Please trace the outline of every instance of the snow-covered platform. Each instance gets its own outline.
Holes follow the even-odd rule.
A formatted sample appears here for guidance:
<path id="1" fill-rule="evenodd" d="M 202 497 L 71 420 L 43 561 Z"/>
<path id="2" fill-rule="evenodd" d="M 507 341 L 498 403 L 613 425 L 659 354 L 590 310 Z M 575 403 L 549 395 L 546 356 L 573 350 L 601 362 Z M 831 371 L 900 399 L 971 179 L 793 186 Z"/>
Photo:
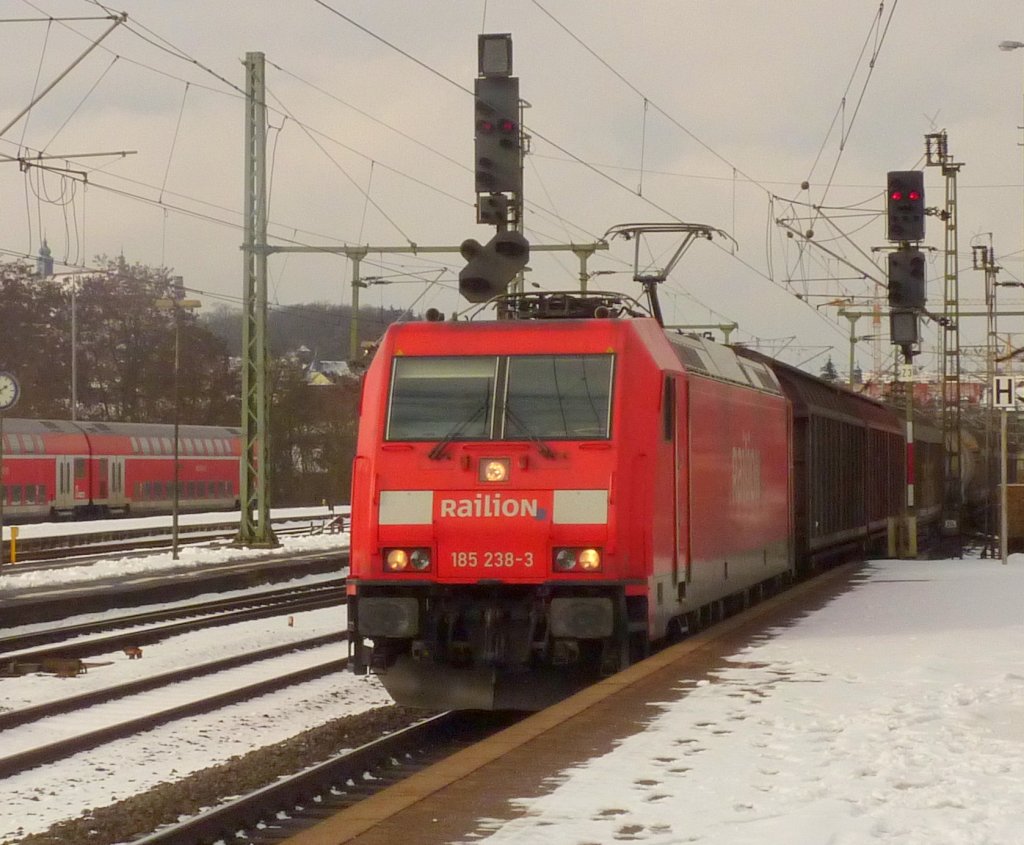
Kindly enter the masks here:
<path id="1" fill-rule="evenodd" d="M 879 561 L 835 571 L 700 634 L 388 790 L 290 841 L 294 845 L 310 843 L 509 843 L 712 842 L 721 845 L 773 842 L 808 845 L 878 842 L 1017 845 L 1024 817 L 1024 556 L 1012 556 L 1007 567 L 993 560 Z"/>

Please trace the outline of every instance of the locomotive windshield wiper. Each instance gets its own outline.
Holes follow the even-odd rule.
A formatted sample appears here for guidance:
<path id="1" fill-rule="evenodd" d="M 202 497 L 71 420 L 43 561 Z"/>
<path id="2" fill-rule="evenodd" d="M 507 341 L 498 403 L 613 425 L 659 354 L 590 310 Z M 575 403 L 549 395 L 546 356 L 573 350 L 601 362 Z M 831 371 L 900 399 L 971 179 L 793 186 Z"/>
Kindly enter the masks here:
<path id="1" fill-rule="evenodd" d="M 438 460 L 442 458 L 449 444 L 459 436 L 470 425 L 478 419 L 488 406 L 489 400 L 484 400 L 470 416 L 456 423 L 442 439 L 432 448 L 428 454 L 428 458 L 434 460 Z"/>
<path id="2" fill-rule="evenodd" d="M 542 456 L 549 459 L 555 458 L 555 453 L 551 448 L 541 437 L 531 430 L 525 421 L 516 413 L 512 409 L 511 405 L 506 405 L 505 410 L 507 417 L 516 424 L 516 425 L 527 438 L 535 443 Z"/>

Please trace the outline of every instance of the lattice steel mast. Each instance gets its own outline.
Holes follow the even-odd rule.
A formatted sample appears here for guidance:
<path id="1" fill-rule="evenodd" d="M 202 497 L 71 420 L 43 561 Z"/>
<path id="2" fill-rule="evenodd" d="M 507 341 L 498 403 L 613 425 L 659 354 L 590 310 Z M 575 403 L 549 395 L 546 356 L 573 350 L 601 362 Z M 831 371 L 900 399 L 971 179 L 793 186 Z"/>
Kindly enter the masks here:
<path id="1" fill-rule="evenodd" d="M 241 508 L 240 527 L 236 542 L 245 546 L 276 547 L 277 541 L 270 524 L 269 489 L 270 454 L 269 449 L 269 398 L 267 388 L 268 356 L 266 337 L 267 311 L 267 232 L 265 64 L 263 52 L 246 53 L 245 201 L 243 319 L 242 408 L 242 454 L 240 464 L 239 497 Z"/>
<path id="2" fill-rule="evenodd" d="M 957 175 L 963 163 L 953 161 L 948 151 L 946 131 L 926 135 L 926 165 L 939 166 L 945 179 L 945 208 L 938 214 L 944 223 L 944 293 L 940 361 L 942 392 L 942 423 L 946 456 L 945 489 L 943 514 L 945 532 L 959 536 L 961 528 L 962 494 L 961 431 L 961 383 L 959 285 L 957 259 L 958 226 L 957 221 Z"/>

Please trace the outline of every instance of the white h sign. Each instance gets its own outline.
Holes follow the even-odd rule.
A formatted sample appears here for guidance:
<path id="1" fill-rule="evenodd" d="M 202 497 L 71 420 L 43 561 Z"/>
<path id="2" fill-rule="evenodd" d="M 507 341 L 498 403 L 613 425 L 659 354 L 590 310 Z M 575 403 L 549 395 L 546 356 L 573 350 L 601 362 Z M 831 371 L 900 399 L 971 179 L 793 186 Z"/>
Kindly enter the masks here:
<path id="1" fill-rule="evenodd" d="M 1009 410 L 1016 410 L 1024 406 L 1024 377 L 1016 376 L 994 376 L 992 385 L 993 397 L 993 404 L 995 408 Z"/>

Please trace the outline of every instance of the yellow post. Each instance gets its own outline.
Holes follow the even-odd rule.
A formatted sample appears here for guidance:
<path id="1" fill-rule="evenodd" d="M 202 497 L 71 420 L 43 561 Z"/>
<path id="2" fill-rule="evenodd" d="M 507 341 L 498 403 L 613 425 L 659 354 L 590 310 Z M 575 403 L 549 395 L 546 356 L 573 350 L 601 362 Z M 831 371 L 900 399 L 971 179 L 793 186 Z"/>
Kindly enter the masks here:
<path id="1" fill-rule="evenodd" d="M 19 530 L 18 526 L 10 526 L 10 562 L 14 565 L 16 562 L 16 553 L 17 541 Z"/>

